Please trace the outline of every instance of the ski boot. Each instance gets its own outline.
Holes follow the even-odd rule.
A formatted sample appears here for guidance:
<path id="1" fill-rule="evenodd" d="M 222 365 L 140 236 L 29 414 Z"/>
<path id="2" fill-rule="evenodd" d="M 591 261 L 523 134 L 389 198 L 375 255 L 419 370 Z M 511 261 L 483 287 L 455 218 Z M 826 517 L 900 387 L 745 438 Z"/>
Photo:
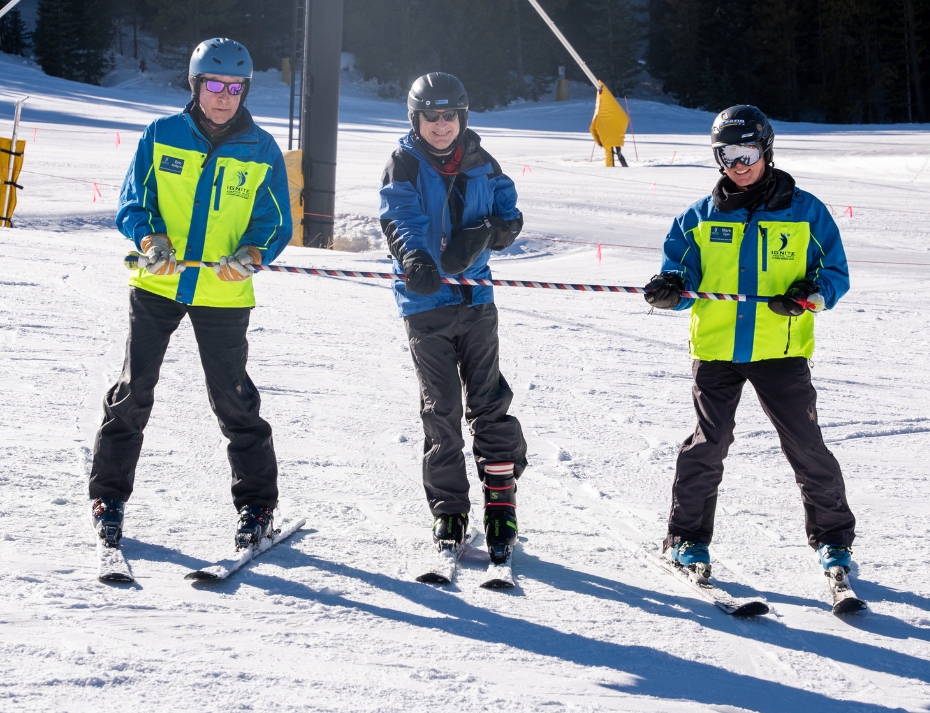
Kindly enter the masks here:
<path id="1" fill-rule="evenodd" d="M 666 550 L 666 556 L 669 561 L 679 567 L 688 569 L 692 574 L 692 580 L 706 582 L 711 575 L 711 571 L 709 550 L 707 545 L 698 541 L 682 541 Z"/>
<path id="2" fill-rule="evenodd" d="M 124 515 L 124 502 L 116 499 L 104 498 L 96 498 L 92 504 L 92 521 L 98 536 L 107 547 L 118 547 L 122 534 L 122 526 Z"/>
<path id="3" fill-rule="evenodd" d="M 249 547 L 258 547 L 264 537 L 273 537 L 273 508 L 255 505 L 245 505 L 239 511 L 239 519 L 235 538 L 237 551 Z"/>
<path id="4" fill-rule="evenodd" d="M 432 532 L 433 542 L 439 552 L 446 550 L 453 550 L 463 545 L 468 528 L 468 516 L 466 512 L 461 514 L 443 514 L 435 517 Z"/>
<path id="5" fill-rule="evenodd" d="M 518 527 L 515 509 L 516 480 L 513 473 L 513 462 L 485 463 L 482 483 L 485 502 L 484 526 L 485 532 L 485 540 L 491 560 L 496 564 L 502 564 L 507 561 L 517 540 Z"/>
<path id="6" fill-rule="evenodd" d="M 849 587 L 847 575 L 850 571 L 852 550 L 849 546 L 833 544 L 823 544 L 818 548 L 817 552 L 826 577 L 831 580 L 831 590 L 844 590 Z"/>
<path id="7" fill-rule="evenodd" d="M 817 550 L 820 561 L 825 571 L 833 567 L 841 567 L 848 573 L 850 569 L 852 550 L 848 546 L 832 544 L 823 544 Z"/>

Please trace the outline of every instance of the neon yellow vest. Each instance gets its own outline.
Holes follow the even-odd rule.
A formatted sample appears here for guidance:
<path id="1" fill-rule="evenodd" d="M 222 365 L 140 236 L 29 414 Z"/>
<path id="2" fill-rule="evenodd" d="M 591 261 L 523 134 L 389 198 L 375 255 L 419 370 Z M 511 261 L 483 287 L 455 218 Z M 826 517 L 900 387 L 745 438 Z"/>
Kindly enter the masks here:
<path id="1" fill-rule="evenodd" d="M 249 225 L 258 190 L 271 168 L 271 164 L 219 156 L 207 165 L 212 168 L 212 186 L 208 206 L 201 206 L 195 198 L 202 176 L 205 153 L 155 142 L 153 162 L 149 172 L 154 172 L 157 188 L 157 210 L 165 223 L 178 260 L 195 259 L 188 247 L 188 238 L 192 230 L 204 231 L 204 246 L 201 261 L 216 262 L 220 257 L 234 253 Z M 174 300 L 182 278 L 191 279 L 186 272 L 193 270 L 198 272 L 192 304 L 198 306 L 229 307 L 253 307 L 255 303 L 252 280 L 248 279 L 241 282 L 222 282 L 212 269 L 188 267 L 184 274 L 168 276 L 151 275 L 143 269 L 134 271 L 129 281 L 131 285 Z"/>
<path id="2" fill-rule="evenodd" d="M 810 223 L 802 222 L 758 221 L 757 228 L 746 235 L 744 223 L 713 220 L 700 223 L 691 233 L 700 251 L 702 275 L 699 292 L 739 293 L 741 269 L 740 256 L 745 240 L 753 240 L 756 245 L 757 285 L 756 294 L 766 296 L 781 294 L 794 282 L 806 277 L 808 248 L 811 238 Z M 799 356 L 811 358 L 814 348 L 814 315 L 809 312 L 791 319 L 777 315 L 764 303 L 744 303 L 698 299 L 692 307 L 690 326 L 690 351 L 693 359 L 708 360 L 742 361 L 734 355 L 738 332 L 752 339 L 751 361 Z"/>

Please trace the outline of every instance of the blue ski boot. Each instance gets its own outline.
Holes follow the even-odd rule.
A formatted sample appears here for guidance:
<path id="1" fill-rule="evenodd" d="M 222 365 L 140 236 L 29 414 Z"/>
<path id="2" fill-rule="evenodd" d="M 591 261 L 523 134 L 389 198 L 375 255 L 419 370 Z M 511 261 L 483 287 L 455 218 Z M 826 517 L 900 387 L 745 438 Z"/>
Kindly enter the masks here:
<path id="1" fill-rule="evenodd" d="M 669 561 L 681 568 L 690 570 L 693 574 L 691 579 L 698 581 L 707 581 L 711 575 L 711 571 L 709 550 L 707 545 L 698 541 L 682 541 L 668 549 L 665 554 Z"/>
<path id="2" fill-rule="evenodd" d="M 98 498 L 93 501 L 92 508 L 92 520 L 99 538 L 104 541 L 107 547 L 118 547 L 122 534 L 122 526 L 124 515 L 124 502 L 116 499 Z"/>
<path id="3" fill-rule="evenodd" d="M 830 544 L 823 544 L 817 550 L 820 561 L 825 571 L 828 572 L 831 568 L 836 566 L 841 567 L 848 573 L 850 568 L 852 551 L 850 547 L 844 545 Z"/>

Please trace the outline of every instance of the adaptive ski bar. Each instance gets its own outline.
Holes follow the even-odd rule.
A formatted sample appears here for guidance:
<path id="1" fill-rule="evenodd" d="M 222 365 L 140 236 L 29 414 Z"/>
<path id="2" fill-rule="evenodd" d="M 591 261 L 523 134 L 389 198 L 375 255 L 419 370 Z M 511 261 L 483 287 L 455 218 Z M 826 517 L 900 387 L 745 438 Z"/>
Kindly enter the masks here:
<path id="1" fill-rule="evenodd" d="M 613 285 L 597 285 L 521 280 L 474 279 L 443 277 L 441 282 L 452 285 L 487 286 L 502 286 L 575 291 L 647 294 L 647 290 L 640 287 Z M 268 271 L 321 276 L 353 278 L 402 280 L 406 278 L 402 274 L 299 267 L 282 265 L 252 265 L 256 271 Z M 753 295 L 703 292 L 681 290 L 680 294 L 686 298 L 746 302 L 768 302 L 769 297 Z M 129 253 L 123 262 L 130 270 L 145 266 L 144 262 L 139 260 L 141 256 L 137 253 Z M 213 269 L 219 263 L 192 261 L 177 261 L 189 267 Z M 802 307 L 809 308 L 807 302 L 799 302 Z"/>

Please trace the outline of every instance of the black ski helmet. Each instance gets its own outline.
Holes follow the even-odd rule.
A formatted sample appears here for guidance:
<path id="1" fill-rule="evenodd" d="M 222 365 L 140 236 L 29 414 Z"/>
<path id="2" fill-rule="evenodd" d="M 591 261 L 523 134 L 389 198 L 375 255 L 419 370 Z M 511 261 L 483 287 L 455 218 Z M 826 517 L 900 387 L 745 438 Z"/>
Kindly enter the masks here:
<path id="1" fill-rule="evenodd" d="M 419 133 L 417 113 L 424 111 L 442 111 L 454 108 L 458 112 L 460 124 L 460 137 L 467 125 L 468 113 L 468 98 L 467 93 L 461 81 L 453 75 L 441 72 L 432 72 L 419 77 L 413 84 L 407 97 L 408 114 L 414 133 Z"/>
<path id="2" fill-rule="evenodd" d="M 719 113 L 713 123 L 711 131 L 711 140 L 713 149 L 728 145 L 758 143 L 762 151 L 766 165 L 773 165 L 773 155 L 774 131 L 764 112 L 752 105 L 736 105 Z M 723 172 L 723 168 L 715 150 L 714 157 Z"/>

